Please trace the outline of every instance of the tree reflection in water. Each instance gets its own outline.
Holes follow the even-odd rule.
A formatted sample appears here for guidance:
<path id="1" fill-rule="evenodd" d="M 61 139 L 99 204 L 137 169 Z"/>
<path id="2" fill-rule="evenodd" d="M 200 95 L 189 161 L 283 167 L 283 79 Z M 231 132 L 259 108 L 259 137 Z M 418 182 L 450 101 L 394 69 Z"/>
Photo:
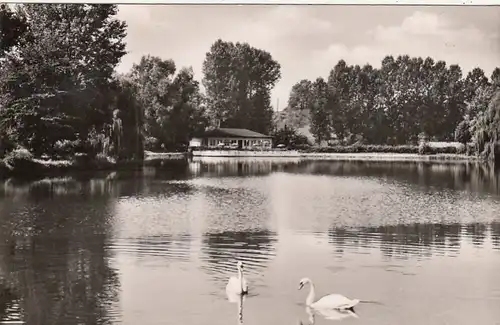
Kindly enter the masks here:
<path id="1" fill-rule="evenodd" d="M 58 198 L 52 198 L 54 192 L 41 190 L 40 183 L 11 192 L 6 192 L 4 186 L 4 195 L 14 195 L 16 200 L 0 200 L 0 228 L 2 241 L 0 245 L 0 273 L 4 279 L 0 288 L 4 292 L 10 293 L 10 302 L 0 303 L 0 307 L 10 304 L 19 298 L 20 319 L 29 324 L 111 324 L 113 317 L 111 310 L 116 310 L 119 284 L 118 274 L 110 265 L 110 253 L 106 248 L 110 231 L 109 212 L 111 201 L 108 195 L 94 196 L 90 205 L 85 197 L 76 195 L 80 189 L 71 185 L 67 187 L 68 191 L 64 193 L 64 186 L 51 184 L 47 187 L 58 190 Z M 64 195 L 73 196 L 71 200 L 65 200 Z M 6 300 L 4 293 L 1 299 Z M 7 316 L 13 316 L 10 311 Z"/>
<path id="2" fill-rule="evenodd" d="M 336 255 L 342 256 L 346 249 L 353 250 L 378 247 L 384 256 L 399 259 L 407 259 L 411 257 L 429 257 L 439 255 L 455 256 L 459 253 L 463 236 L 469 238 L 472 244 L 479 247 L 483 245 L 488 236 L 488 227 L 491 238 L 491 242 L 495 248 L 500 249 L 500 223 L 494 222 L 489 225 L 482 223 L 462 224 L 423 224 L 395 225 L 375 227 L 363 227 L 350 229 L 338 228 L 332 228 L 329 232 L 329 242 L 335 246 Z"/>
<path id="3" fill-rule="evenodd" d="M 498 222 L 492 222 L 490 226 L 491 232 L 492 242 L 494 250 L 495 249 L 499 249 L 500 251 L 500 221 Z"/>

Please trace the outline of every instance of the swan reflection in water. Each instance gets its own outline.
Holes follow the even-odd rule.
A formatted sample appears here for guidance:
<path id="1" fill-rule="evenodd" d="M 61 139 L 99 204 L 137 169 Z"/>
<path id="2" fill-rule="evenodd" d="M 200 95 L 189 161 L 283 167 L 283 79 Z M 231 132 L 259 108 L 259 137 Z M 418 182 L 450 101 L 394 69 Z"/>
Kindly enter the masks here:
<path id="1" fill-rule="evenodd" d="M 308 321 L 309 321 L 308 325 L 315 325 L 315 318 L 316 314 L 320 315 L 327 320 L 338 321 L 351 317 L 355 318 L 359 318 L 356 313 L 350 310 L 328 309 L 314 309 L 308 306 L 306 308 L 306 312 L 309 316 Z M 306 325 L 302 321 L 298 321 L 300 325 Z"/>
<path id="2" fill-rule="evenodd" d="M 237 303 L 238 309 L 238 320 L 237 324 L 243 324 L 243 308 L 244 302 L 246 298 L 246 295 L 243 295 L 228 291 L 226 291 L 227 298 L 230 303 Z"/>

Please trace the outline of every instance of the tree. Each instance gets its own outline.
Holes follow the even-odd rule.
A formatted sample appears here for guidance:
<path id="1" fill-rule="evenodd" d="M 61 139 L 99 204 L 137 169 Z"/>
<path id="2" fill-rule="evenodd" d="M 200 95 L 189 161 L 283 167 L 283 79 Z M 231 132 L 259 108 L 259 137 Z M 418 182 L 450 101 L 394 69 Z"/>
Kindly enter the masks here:
<path id="1" fill-rule="evenodd" d="M 494 95 L 488 106 L 488 108 L 485 112 L 481 112 L 476 123 L 475 134 L 475 138 L 477 149 L 481 156 L 496 163 L 500 163 L 500 90 L 497 90 Z"/>
<path id="2" fill-rule="evenodd" d="M 280 129 L 273 132 L 272 136 L 276 145 L 282 144 L 288 147 L 294 147 L 298 145 L 308 145 L 308 138 L 298 133 L 296 129 L 286 125 Z"/>
<path id="3" fill-rule="evenodd" d="M 455 131 L 455 141 L 459 142 L 465 145 L 471 140 L 470 126 L 468 121 L 466 120 L 462 120 L 458 125 Z"/>
<path id="4" fill-rule="evenodd" d="M 219 39 L 211 47 L 203 63 L 203 82 L 206 92 L 208 113 L 213 126 L 247 128 L 263 133 L 268 133 L 272 128 L 272 120 L 273 112 L 270 101 L 270 93 L 274 86 L 281 76 L 279 63 L 274 60 L 270 53 L 253 47 L 246 43 L 239 43 L 225 42 Z"/>
<path id="5" fill-rule="evenodd" d="M 171 97 L 172 108 L 168 123 L 170 131 L 170 142 L 169 147 L 182 147 L 186 146 L 193 135 L 203 131 L 207 125 L 207 121 L 205 115 L 204 99 L 200 92 L 198 81 L 195 80 L 192 68 L 182 68 L 176 76 L 172 84 Z"/>
<path id="6" fill-rule="evenodd" d="M 329 112 L 327 111 L 328 97 L 328 86 L 324 79 L 320 77 L 316 79 L 316 80 L 312 86 L 313 90 L 314 98 L 311 109 L 311 123 L 310 130 L 314 137 L 317 143 L 320 144 L 324 140 L 329 140 L 330 138 L 331 132 L 329 124 Z"/>
<path id="7" fill-rule="evenodd" d="M 110 90 L 113 70 L 125 53 L 124 41 L 126 24 L 114 18 L 117 12 L 117 5 L 50 4 L 41 6 L 33 4 L 17 5 L 16 14 L 29 27 L 17 40 L 15 49 L 6 53 L 0 79 L 1 105 L 5 108 L 0 112 L 3 122 L 3 130 L 22 141 L 22 144 L 39 155 L 51 150 L 55 142 L 62 139 L 88 141 L 89 130 L 93 128 L 100 130 L 111 120 L 113 96 Z"/>
<path id="8" fill-rule="evenodd" d="M 500 87 L 500 68 L 498 67 L 493 70 L 490 80 L 491 78 L 491 83 L 496 87 Z"/>
<path id="9" fill-rule="evenodd" d="M 307 79 L 303 79 L 294 85 L 291 90 L 288 101 L 288 108 L 298 110 L 307 110 L 311 109 L 312 103 L 314 99 L 313 90 L 313 83 Z"/>
<path id="10" fill-rule="evenodd" d="M 326 111 L 325 116 L 327 116 L 329 121 L 328 123 L 332 128 L 338 139 L 343 140 L 348 133 L 348 129 L 346 125 L 347 121 L 347 107 L 346 103 L 349 98 L 351 69 L 344 60 L 340 60 L 334 68 L 330 72 L 327 83 L 327 94 Z M 318 116 L 318 122 L 320 117 Z"/>
<path id="11" fill-rule="evenodd" d="M 134 64 L 129 77 L 134 85 L 138 102 L 144 113 L 144 130 L 146 138 L 146 147 L 150 150 L 170 149 L 174 150 L 187 144 L 191 136 L 205 129 L 206 124 L 204 100 L 199 88 L 199 84 L 194 78 L 192 68 L 183 68 L 176 75 L 176 66 L 172 60 L 163 60 L 158 57 L 150 56 L 143 56 L 139 64 Z"/>
<path id="12" fill-rule="evenodd" d="M 163 60 L 158 57 L 147 55 L 149 56 L 143 56 L 138 64 L 134 64 L 129 74 L 128 78 L 134 86 L 136 99 L 141 107 L 144 117 L 144 131 L 146 139 L 146 148 L 149 150 L 158 150 L 161 144 L 167 142 L 168 135 L 167 134 L 168 120 L 171 108 L 169 101 L 170 92 L 176 69 L 175 63 L 171 60 Z"/>
<path id="13" fill-rule="evenodd" d="M 142 160 L 144 156 L 144 132 L 143 128 L 144 122 L 144 114 L 142 108 L 137 99 L 137 91 L 134 84 L 125 76 L 118 76 L 116 84 L 116 99 L 115 106 L 121 120 L 123 129 L 122 132 L 122 152 L 119 153 L 119 156 L 126 157 L 130 157 L 138 160 Z"/>

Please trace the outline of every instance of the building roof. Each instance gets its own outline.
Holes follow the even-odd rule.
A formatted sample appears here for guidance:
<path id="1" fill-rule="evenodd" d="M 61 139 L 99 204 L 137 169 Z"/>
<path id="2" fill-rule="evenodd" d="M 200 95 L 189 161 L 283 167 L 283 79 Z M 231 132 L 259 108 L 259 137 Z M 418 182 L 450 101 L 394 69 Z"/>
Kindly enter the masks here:
<path id="1" fill-rule="evenodd" d="M 216 129 L 206 130 L 208 131 L 204 132 L 203 137 L 222 137 L 220 138 L 229 137 L 253 138 L 273 138 L 270 136 L 266 135 L 246 129 L 232 128 L 218 128 Z"/>

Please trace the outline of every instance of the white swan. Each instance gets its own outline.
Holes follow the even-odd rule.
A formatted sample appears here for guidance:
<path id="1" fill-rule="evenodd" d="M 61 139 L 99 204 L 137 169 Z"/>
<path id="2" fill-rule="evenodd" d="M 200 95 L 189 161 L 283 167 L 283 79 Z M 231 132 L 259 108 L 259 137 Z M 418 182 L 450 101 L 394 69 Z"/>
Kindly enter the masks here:
<path id="1" fill-rule="evenodd" d="M 310 284 L 310 291 L 306 299 L 306 305 L 314 309 L 336 309 L 340 310 L 353 309 L 353 307 L 359 303 L 359 299 L 349 299 L 342 295 L 338 294 L 332 294 L 325 296 L 318 300 L 319 301 L 314 302 L 315 296 L 315 288 L 313 282 L 308 278 L 304 278 L 300 280 L 299 286 L 299 290 L 303 288 L 305 284 Z"/>
<path id="2" fill-rule="evenodd" d="M 243 275 L 243 263 L 240 261 L 237 262 L 238 277 L 230 277 L 226 287 L 226 292 L 240 294 L 240 295 L 247 294 L 248 292 L 248 285 Z"/>

